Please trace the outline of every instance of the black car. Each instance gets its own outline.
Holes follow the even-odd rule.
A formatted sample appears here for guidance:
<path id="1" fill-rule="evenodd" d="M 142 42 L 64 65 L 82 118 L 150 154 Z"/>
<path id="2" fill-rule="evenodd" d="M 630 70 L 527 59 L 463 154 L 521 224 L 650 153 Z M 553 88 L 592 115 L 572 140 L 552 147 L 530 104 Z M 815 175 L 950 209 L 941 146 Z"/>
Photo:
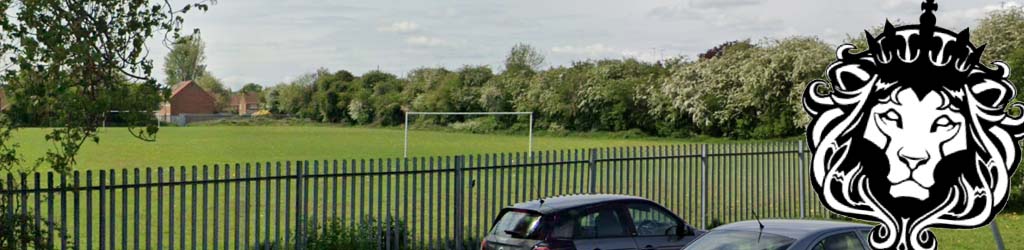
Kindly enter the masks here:
<path id="1" fill-rule="evenodd" d="M 685 250 L 713 250 L 736 249 L 766 250 L 869 250 L 867 239 L 871 226 L 862 224 L 836 221 L 802 220 L 754 220 L 732 223 L 718 227 L 705 234 L 688 246 Z"/>
<path id="2" fill-rule="evenodd" d="M 682 219 L 655 202 L 643 198 L 620 195 L 571 195 L 524 202 L 502 209 L 488 234 L 482 242 L 481 250 L 566 250 L 570 249 L 591 250 L 648 249 L 670 249 L 677 250 L 685 246 L 703 232 L 696 230 Z"/>

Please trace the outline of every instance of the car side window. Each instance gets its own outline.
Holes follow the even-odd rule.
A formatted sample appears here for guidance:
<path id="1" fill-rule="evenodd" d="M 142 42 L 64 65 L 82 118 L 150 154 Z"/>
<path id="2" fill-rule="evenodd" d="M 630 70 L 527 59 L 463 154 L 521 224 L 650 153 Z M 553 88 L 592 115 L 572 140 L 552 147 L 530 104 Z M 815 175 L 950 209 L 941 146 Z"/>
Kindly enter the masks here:
<path id="1" fill-rule="evenodd" d="M 623 223 L 623 217 L 615 207 L 607 207 L 594 210 L 591 210 L 577 216 L 570 216 L 566 220 L 556 224 L 557 226 L 553 229 L 552 236 L 556 238 L 568 238 L 571 234 L 571 238 L 576 239 L 610 238 L 615 237 L 628 237 L 628 233 Z"/>
<path id="2" fill-rule="evenodd" d="M 641 204 L 632 204 L 627 207 L 630 214 L 637 236 L 669 236 L 674 235 L 679 226 L 680 226 L 675 217 L 663 209 L 653 205 L 639 203 Z"/>
<path id="3" fill-rule="evenodd" d="M 855 232 L 847 232 L 830 236 L 823 239 L 816 243 L 812 249 L 817 250 L 861 250 L 865 249 L 863 245 L 859 235 Z"/>

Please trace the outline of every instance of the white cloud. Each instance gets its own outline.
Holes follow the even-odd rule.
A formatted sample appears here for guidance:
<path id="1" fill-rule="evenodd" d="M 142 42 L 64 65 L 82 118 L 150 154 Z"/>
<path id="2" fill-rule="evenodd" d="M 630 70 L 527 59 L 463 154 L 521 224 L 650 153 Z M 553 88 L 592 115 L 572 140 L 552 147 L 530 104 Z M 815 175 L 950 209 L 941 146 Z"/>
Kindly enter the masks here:
<path id="1" fill-rule="evenodd" d="M 916 24 L 920 11 L 920 0 L 823 1 L 819 0 L 669 0 L 635 1 L 625 4 L 618 0 L 581 0 L 559 1 L 535 0 L 505 1 L 410 1 L 399 4 L 389 1 L 349 1 L 309 0 L 303 1 L 250 0 L 246 1 L 221 1 L 207 13 L 188 13 L 183 29 L 202 28 L 212 72 L 233 84 L 250 82 L 274 83 L 325 67 L 334 71 L 344 69 L 357 74 L 376 69 L 398 74 L 423 66 L 442 66 L 454 68 L 467 64 L 501 65 L 510 47 L 519 41 L 540 46 L 548 56 L 548 65 L 555 66 L 582 60 L 634 56 L 643 60 L 680 55 L 693 56 L 723 42 L 750 38 L 755 40 L 777 38 L 792 34 L 816 36 L 834 43 L 842 41 L 848 33 L 859 38 L 865 29 L 881 25 L 886 19 Z M 1024 4 L 1024 0 L 988 0 L 956 1 L 940 0 L 939 25 L 954 30 L 976 26 L 976 20 L 993 8 L 1000 8 L 1003 1 Z M 162 43 L 163 36 L 157 36 L 147 43 L 152 50 L 149 57 L 159 69 L 167 52 Z M 164 79 L 162 70 L 154 70 L 154 78 Z"/>
<path id="2" fill-rule="evenodd" d="M 623 49 L 611 47 L 600 43 L 593 44 L 582 46 L 574 46 L 570 45 L 566 46 L 560 46 L 552 47 L 551 52 L 559 54 L 564 54 L 578 56 L 588 59 L 605 58 L 632 58 L 643 61 L 655 62 L 661 59 L 661 54 L 656 54 L 655 51 L 650 51 L 642 52 L 638 50 L 630 49 Z M 660 53 L 664 51 L 656 51 Z"/>
<path id="3" fill-rule="evenodd" d="M 655 18 L 664 19 L 697 19 L 701 16 L 701 12 L 689 6 L 681 4 L 674 4 L 668 5 L 658 6 L 653 8 L 648 11 L 647 15 Z"/>
<path id="4" fill-rule="evenodd" d="M 920 0 L 882 0 L 881 7 L 885 10 L 893 10 L 914 9 L 909 7 L 922 4 Z"/>
<path id="5" fill-rule="evenodd" d="M 391 24 L 387 26 L 379 27 L 378 31 L 386 32 L 401 33 L 407 33 L 415 31 L 419 29 L 419 25 L 417 23 L 409 21 L 399 21 Z"/>
<path id="6" fill-rule="evenodd" d="M 1022 4 L 1015 1 L 1010 1 L 997 4 L 991 4 L 973 8 L 954 10 L 944 13 L 940 12 L 936 14 L 939 16 L 939 24 L 941 25 L 952 26 L 946 28 L 954 28 L 958 29 L 974 23 L 984 17 L 990 12 L 1003 9 L 1017 8 L 1021 8 Z"/>
<path id="7" fill-rule="evenodd" d="M 674 2 L 666 5 L 662 5 L 649 9 L 645 15 L 662 21 L 669 20 L 675 20 L 696 21 L 702 24 L 717 27 L 729 27 L 733 30 L 741 30 L 748 29 L 753 30 L 762 29 L 772 25 L 777 25 L 776 17 L 771 17 L 770 15 L 757 13 L 763 10 L 751 7 L 761 4 L 755 0 L 724 0 L 720 1 L 706 0 L 690 0 L 692 1 Z M 885 1 L 906 1 L 904 0 L 882 0 Z M 750 14 L 752 10 L 754 14 Z"/>
<path id="8" fill-rule="evenodd" d="M 427 46 L 431 47 L 445 45 L 447 44 L 447 41 L 439 38 L 434 37 L 422 36 L 413 36 L 409 37 L 405 40 L 407 44 L 421 46 Z"/>
<path id="9" fill-rule="evenodd" d="M 584 46 L 557 46 L 550 49 L 554 53 L 574 54 L 579 55 L 587 55 L 591 56 L 602 55 L 615 52 L 613 48 L 606 46 L 603 44 L 598 43 Z"/>
<path id="10" fill-rule="evenodd" d="M 691 6 L 701 9 L 719 9 L 748 6 L 755 5 L 759 4 L 759 1 L 753 0 L 694 0 L 690 2 Z"/>

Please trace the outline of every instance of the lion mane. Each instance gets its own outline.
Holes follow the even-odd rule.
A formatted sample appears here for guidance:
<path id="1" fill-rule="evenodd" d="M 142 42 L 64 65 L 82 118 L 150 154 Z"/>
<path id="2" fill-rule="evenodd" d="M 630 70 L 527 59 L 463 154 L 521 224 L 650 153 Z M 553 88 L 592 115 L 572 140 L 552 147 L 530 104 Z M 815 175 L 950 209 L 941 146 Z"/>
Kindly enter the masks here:
<path id="1" fill-rule="evenodd" d="M 1007 202 L 1010 178 L 1018 166 L 1021 152 L 1018 142 L 1024 135 L 1024 119 L 1008 115 L 1009 110 L 1024 111 L 1024 105 L 1017 102 L 1006 108 L 1016 94 L 1015 87 L 1008 81 L 1009 67 L 996 61 L 994 70 L 976 62 L 985 47 L 975 48 L 969 42 L 966 31 L 959 34 L 963 51 L 950 52 L 951 44 L 945 51 L 947 57 L 921 51 L 914 54 L 911 37 L 894 44 L 892 37 L 920 35 L 899 31 L 921 29 L 916 26 L 905 26 L 897 30 L 887 23 L 885 34 L 890 37 L 887 42 L 867 34 L 871 48 L 859 53 L 851 53 L 856 47 L 848 44 L 840 46 L 836 53 L 837 60 L 827 68 L 827 81 L 812 81 L 803 95 L 804 108 L 813 119 L 807 128 L 807 141 L 813 155 L 811 166 L 812 185 L 824 205 L 838 214 L 881 223 L 870 232 L 869 240 L 872 247 L 878 249 L 936 249 L 937 243 L 928 227 L 957 228 L 975 228 L 989 223 Z M 886 163 L 878 160 L 883 152 L 863 138 L 869 112 L 873 106 L 896 91 L 907 88 L 923 89 L 941 94 L 966 118 L 964 125 L 968 145 L 966 151 L 945 157 L 940 163 L 946 171 L 941 173 L 948 181 L 932 192 L 937 194 L 917 206 L 894 207 L 889 196 L 872 184 L 885 177 L 871 173 L 877 165 Z M 949 75 L 923 76 L 897 76 L 901 71 L 923 66 L 914 60 L 929 62 L 925 71 L 953 72 Z M 945 81 L 938 84 L 921 84 L 922 77 L 926 81 Z M 889 62 L 902 62 L 902 69 Z"/>

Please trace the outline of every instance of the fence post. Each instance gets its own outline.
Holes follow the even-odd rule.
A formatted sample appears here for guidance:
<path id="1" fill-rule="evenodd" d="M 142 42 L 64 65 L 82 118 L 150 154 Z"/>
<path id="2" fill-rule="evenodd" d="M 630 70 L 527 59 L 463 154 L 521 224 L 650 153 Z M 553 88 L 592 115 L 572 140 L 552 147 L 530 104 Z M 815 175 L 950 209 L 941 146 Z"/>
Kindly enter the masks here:
<path id="1" fill-rule="evenodd" d="M 805 183 L 806 179 L 805 172 L 805 157 L 803 145 L 803 141 L 798 141 L 798 147 L 799 169 L 798 176 L 799 174 L 800 190 L 799 196 L 800 208 L 800 218 L 806 218 L 806 205 L 805 198 L 806 188 Z"/>
<path id="2" fill-rule="evenodd" d="M 702 148 L 701 158 L 702 168 L 702 187 L 703 185 L 701 196 L 701 216 L 702 214 L 701 227 L 703 229 L 707 229 L 707 217 L 708 181 L 708 168 L 709 164 L 708 159 L 708 145 L 703 143 Z"/>
<path id="3" fill-rule="evenodd" d="M 405 119 L 404 120 L 404 135 L 403 154 L 403 158 L 408 158 L 408 142 L 409 122 L 409 116 L 408 112 L 405 112 L 404 115 Z"/>
<path id="4" fill-rule="evenodd" d="M 465 162 L 465 156 L 455 156 L 455 206 L 455 250 L 463 250 L 464 234 L 464 201 L 463 192 L 465 187 L 463 178 Z"/>
<path id="5" fill-rule="evenodd" d="M 993 233 L 997 247 L 998 250 L 1004 250 L 1005 248 L 1004 243 L 999 230 L 998 227 L 997 223 L 995 219 L 993 219 L 990 224 L 991 229 Z"/>
<path id="6" fill-rule="evenodd" d="M 596 188 L 597 170 L 596 166 L 598 153 L 597 149 L 590 149 L 589 167 L 590 173 L 590 194 L 596 194 Z"/>
<path id="7" fill-rule="evenodd" d="M 304 223 L 305 205 L 305 194 L 304 171 L 307 165 L 302 161 L 296 161 L 297 168 L 296 195 L 296 250 L 304 250 L 305 236 L 304 234 L 306 230 Z"/>

